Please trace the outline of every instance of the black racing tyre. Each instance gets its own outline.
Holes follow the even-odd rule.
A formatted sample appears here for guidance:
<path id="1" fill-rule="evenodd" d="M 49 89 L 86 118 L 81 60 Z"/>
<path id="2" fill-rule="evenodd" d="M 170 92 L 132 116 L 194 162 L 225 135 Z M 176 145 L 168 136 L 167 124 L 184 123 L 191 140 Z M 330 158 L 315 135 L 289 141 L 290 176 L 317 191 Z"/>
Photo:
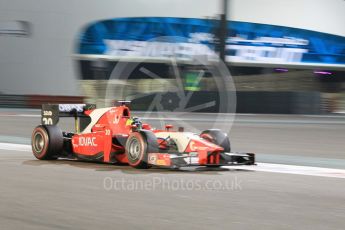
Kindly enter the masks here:
<path id="1" fill-rule="evenodd" d="M 217 129 L 208 129 L 210 130 L 206 130 L 201 133 L 200 136 L 201 137 L 217 145 L 221 146 L 224 150 L 224 152 L 231 152 L 231 148 L 230 141 L 227 135 L 227 134 L 224 133 Z"/>
<path id="2" fill-rule="evenodd" d="M 42 160 L 54 160 L 58 158 L 60 154 L 63 150 L 63 136 L 62 131 L 58 127 L 54 125 L 48 126 L 42 125 L 38 125 L 34 130 L 32 134 L 31 140 L 32 150 L 33 153 L 36 158 Z"/>
<path id="3" fill-rule="evenodd" d="M 146 169 L 151 167 L 148 163 L 148 153 L 153 152 L 158 152 L 158 145 L 156 136 L 150 131 L 142 131 L 138 132 L 135 132 L 131 133 L 126 142 L 126 155 L 128 159 L 128 163 L 133 167 L 141 169 Z"/>

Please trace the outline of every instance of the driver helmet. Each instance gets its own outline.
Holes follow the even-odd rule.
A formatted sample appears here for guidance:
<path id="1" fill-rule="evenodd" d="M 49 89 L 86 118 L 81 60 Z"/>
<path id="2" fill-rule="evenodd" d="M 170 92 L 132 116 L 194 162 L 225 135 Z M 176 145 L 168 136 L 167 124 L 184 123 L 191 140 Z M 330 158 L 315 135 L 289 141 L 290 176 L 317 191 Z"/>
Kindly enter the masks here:
<path id="1" fill-rule="evenodd" d="M 134 125 L 137 126 L 138 129 L 142 129 L 142 124 L 141 119 L 137 117 L 133 117 L 132 120 L 132 124 L 130 125 Z"/>

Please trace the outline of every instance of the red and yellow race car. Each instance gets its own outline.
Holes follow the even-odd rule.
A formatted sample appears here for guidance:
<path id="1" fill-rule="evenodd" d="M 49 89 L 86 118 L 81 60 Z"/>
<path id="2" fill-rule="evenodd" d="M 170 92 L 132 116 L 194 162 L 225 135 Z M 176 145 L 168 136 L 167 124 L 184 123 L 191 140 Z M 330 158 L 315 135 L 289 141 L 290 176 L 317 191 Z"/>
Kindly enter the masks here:
<path id="1" fill-rule="evenodd" d="M 35 157 L 41 160 L 55 160 L 59 158 L 78 159 L 110 163 L 124 163 L 137 168 L 149 168 L 153 166 L 176 168 L 188 166 L 198 166 L 219 167 L 225 165 L 248 165 L 255 164 L 255 155 L 251 153 L 232 153 L 228 136 L 219 130 L 214 129 L 206 130 L 198 134 L 187 132 L 180 126 L 176 131 L 172 125 L 167 125 L 162 129 L 155 129 L 148 124 L 142 123 L 139 118 L 131 116 L 131 112 L 126 101 L 121 101 L 118 106 L 97 109 L 95 105 L 87 104 L 42 104 L 41 119 L 42 124 L 36 127 L 32 134 L 32 150 Z M 60 117 L 75 117 L 75 132 L 62 132 L 57 125 Z"/>

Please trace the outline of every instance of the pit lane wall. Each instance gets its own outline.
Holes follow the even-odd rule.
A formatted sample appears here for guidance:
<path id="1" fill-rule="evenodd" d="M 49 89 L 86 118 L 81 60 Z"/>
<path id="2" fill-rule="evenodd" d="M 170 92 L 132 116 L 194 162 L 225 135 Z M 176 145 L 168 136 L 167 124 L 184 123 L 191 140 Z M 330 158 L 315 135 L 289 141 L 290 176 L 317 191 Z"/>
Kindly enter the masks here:
<path id="1" fill-rule="evenodd" d="M 340 97 L 345 97 L 345 94 L 337 94 L 335 99 L 333 94 L 322 94 L 318 92 L 257 92 L 253 91 L 249 92 L 241 91 L 243 92 L 237 92 L 237 113 L 289 114 L 318 114 L 341 113 L 345 113 L 345 105 L 338 102 Z M 42 104 L 50 103 L 55 104 L 65 103 L 69 104 L 90 103 L 104 103 L 104 100 L 100 99 L 97 100 L 83 97 L 67 96 L 35 95 L 0 95 L 0 108 L 27 108 L 40 109 Z M 206 103 L 211 99 L 219 97 L 219 92 L 213 91 L 209 91 L 205 92 L 196 92 L 193 96 L 199 100 L 192 100 L 191 106 L 197 105 L 196 101 L 199 103 Z M 152 98 L 141 98 L 132 102 L 131 107 L 133 110 L 146 111 L 150 103 Z M 218 112 L 219 108 L 215 107 L 204 109 L 195 112 Z M 175 107 L 172 105 L 168 104 L 164 106 L 164 111 L 173 111 Z M 263 102 L 258 105 L 257 101 Z"/>
<path id="2" fill-rule="evenodd" d="M 315 91 L 267 91 L 263 90 L 257 91 L 249 90 L 235 91 L 236 99 L 236 113 L 243 113 L 283 114 L 327 114 L 342 110 L 343 108 L 339 102 L 340 94 L 333 94 L 322 93 Z M 156 95 L 160 93 L 159 102 L 159 108 L 155 107 L 156 111 L 166 111 L 170 112 L 179 109 L 180 102 L 179 93 L 170 88 L 173 83 L 168 81 L 159 82 L 152 80 L 146 80 L 136 81 L 129 80 L 124 83 L 131 87 L 126 87 L 128 94 L 135 95 L 140 95 L 136 98 L 132 99 L 131 107 L 135 110 L 146 111 L 152 104 Z M 102 106 L 111 104 L 111 98 L 116 98 L 116 96 L 106 99 L 103 88 L 114 92 L 120 97 L 127 93 L 117 91 L 118 82 L 110 85 L 108 81 L 96 80 L 84 80 L 83 89 L 90 97 L 85 98 L 86 103 L 93 103 Z M 216 113 L 222 111 L 219 107 L 218 99 L 224 95 L 214 87 L 212 87 L 212 83 L 207 82 L 209 89 L 207 90 L 194 91 L 189 101 L 186 109 L 209 103 L 211 101 L 216 101 L 215 105 L 210 107 L 196 110 L 193 112 L 207 112 Z M 156 94 L 151 94 L 153 90 Z"/>
<path id="3" fill-rule="evenodd" d="M 42 104 L 49 104 L 47 103 L 54 104 L 79 104 L 84 102 L 84 97 L 78 96 L 72 96 L 50 95 L 10 95 L 0 94 L 0 108 L 27 108 L 40 109 Z"/>

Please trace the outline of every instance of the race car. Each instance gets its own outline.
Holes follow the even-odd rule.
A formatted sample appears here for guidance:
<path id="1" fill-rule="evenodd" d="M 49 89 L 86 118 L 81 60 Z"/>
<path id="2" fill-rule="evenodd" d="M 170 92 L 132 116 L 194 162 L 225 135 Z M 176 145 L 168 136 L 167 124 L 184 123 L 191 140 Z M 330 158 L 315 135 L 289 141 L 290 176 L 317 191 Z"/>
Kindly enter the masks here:
<path id="1" fill-rule="evenodd" d="M 199 134 L 184 131 L 183 126 L 176 129 L 171 125 L 167 125 L 162 129 L 157 129 L 148 124 L 143 122 L 137 117 L 132 117 L 128 101 L 119 101 L 117 106 L 97 109 L 95 105 L 89 104 L 43 104 L 41 112 L 41 124 L 34 129 L 31 138 L 33 155 L 39 160 L 55 160 L 59 158 L 77 159 L 110 163 L 128 164 L 136 168 L 146 169 L 155 166 L 170 168 L 178 168 L 188 166 L 198 166 L 219 167 L 225 165 L 255 165 L 255 153 L 232 153 L 228 135 L 216 129 L 205 130 Z M 60 117 L 74 117 L 75 123 L 74 132 L 64 132 L 57 126 Z"/>

